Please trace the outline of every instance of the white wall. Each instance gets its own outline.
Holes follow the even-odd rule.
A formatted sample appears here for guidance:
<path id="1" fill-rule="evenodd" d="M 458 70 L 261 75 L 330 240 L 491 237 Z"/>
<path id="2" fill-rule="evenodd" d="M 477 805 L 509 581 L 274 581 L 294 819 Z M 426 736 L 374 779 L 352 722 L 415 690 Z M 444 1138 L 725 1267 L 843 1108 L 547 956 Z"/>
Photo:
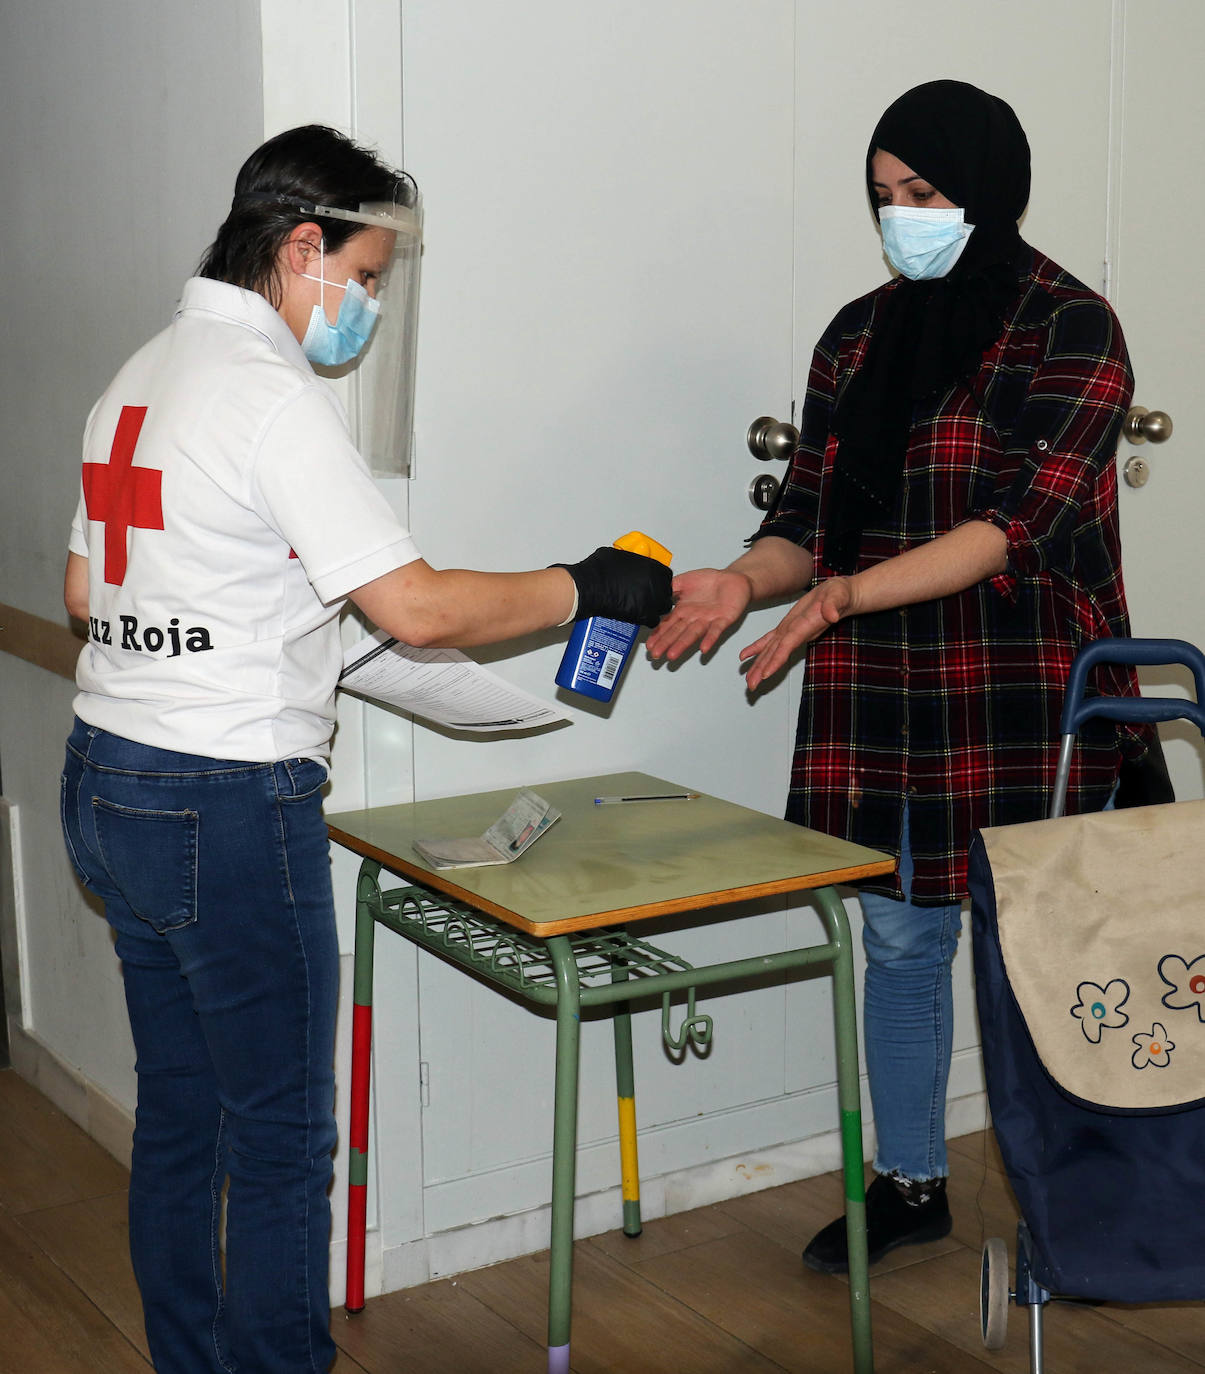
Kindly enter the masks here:
<path id="1" fill-rule="evenodd" d="M 253 0 L 214 0 L 203 6 L 177 0 L 152 5 L 136 0 L 42 0 L 4 5 L 0 63 L 0 179 L 6 201 L 0 291 L 5 313 L 0 361 L 0 602 L 62 622 L 61 586 L 68 528 L 78 494 L 80 439 L 89 408 L 127 354 L 168 321 L 181 288 L 225 213 L 235 170 L 263 133 L 259 7 Z M 134 1103 L 133 1057 L 117 965 L 104 921 L 84 900 L 70 872 L 58 832 L 58 779 L 73 692 L 69 682 L 0 653 L 0 772 L 4 797 L 18 814 L 27 939 L 27 1006 L 6 1009 L 29 1033 L 14 1037 L 13 1060 L 26 1071 L 47 1072 L 42 1046 L 66 1067 L 63 1105 L 85 1115 L 88 1095 L 69 1089 L 73 1073 L 128 1113 Z M 118 1113 L 108 1112 L 107 1144 L 120 1149 Z"/>

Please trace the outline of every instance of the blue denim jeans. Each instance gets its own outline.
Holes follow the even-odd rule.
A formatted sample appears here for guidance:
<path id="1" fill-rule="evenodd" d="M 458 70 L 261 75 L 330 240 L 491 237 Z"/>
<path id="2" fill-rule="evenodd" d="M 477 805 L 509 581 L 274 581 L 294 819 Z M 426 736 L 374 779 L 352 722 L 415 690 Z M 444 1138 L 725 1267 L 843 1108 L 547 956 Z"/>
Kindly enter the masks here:
<path id="1" fill-rule="evenodd" d="M 868 893 L 859 894 L 864 917 L 863 942 L 867 963 L 864 984 L 863 1029 L 869 1085 L 878 1140 L 873 1166 L 878 1173 L 897 1172 L 910 1179 L 944 1177 L 949 1173 L 945 1140 L 945 1108 L 952 1049 L 953 1019 L 951 968 L 961 928 L 961 904 L 919 907 L 909 900 L 913 870 L 906 807 L 902 824 L 899 873 L 905 901 Z M 1114 799 L 1111 795 L 1103 810 L 1113 810 Z"/>
<path id="2" fill-rule="evenodd" d="M 144 746 L 78 722 L 67 744 L 62 786 L 62 819 L 68 849 L 81 880 L 102 899 L 116 938 L 137 1059 L 138 1097 L 129 1201 L 130 1245 L 154 1368 L 162 1374 L 290 1374 L 328 1370 L 336 1354 L 329 1333 L 328 1260 L 331 1153 L 335 1143 L 333 1051 L 338 959 L 326 832 L 321 813 L 322 766 L 306 759 L 264 764 L 217 760 Z M 221 1188 L 228 1179 L 225 1282 L 218 1245 Z"/>
<path id="3" fill-rule="evenodd" d="M 869 1084 L 878 1141 L 873 1166 L 878 1173 L 897 1171 L 911 1180 L 944 1177 L 948 1172 L 945 1139 L 945 1100 L 951 1060 L 953 1021 L 951 968 L 961 927 L 961 905 L 917 906 L 909 901 L 913 868 L 905 808 L 901 839 L 900 875 L 905 901 L 864 892 L 860 897 L 864 917 L 863 942 L 867 961 L 864 984 L 863 1030 Z"/>

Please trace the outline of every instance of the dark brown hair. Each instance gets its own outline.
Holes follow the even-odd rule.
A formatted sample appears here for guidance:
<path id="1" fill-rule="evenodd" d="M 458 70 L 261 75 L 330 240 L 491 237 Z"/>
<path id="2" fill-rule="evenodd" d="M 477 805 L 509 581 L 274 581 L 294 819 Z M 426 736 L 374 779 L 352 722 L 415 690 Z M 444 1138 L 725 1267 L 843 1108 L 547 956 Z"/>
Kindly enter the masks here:
<path id="1" fill-rule="evenodd" d="M 295 227 L 313 216 L 313 205 L 354 210 L 363 202 L 384 201 L 410 206 L 417 201 L 417 188 L 412 178 L 385 165 L 372 153 L 330 127 L 307 124 L 278 134 L 253 152 L 238 172 L 231 209 L 201 261 L 197 274 L 261 293 L 276 307 L 280 299 L 277 259 L 281 247 Z M 336 252 L 364 226 L 324 217 L 321 222 L 327 252 Z"/>

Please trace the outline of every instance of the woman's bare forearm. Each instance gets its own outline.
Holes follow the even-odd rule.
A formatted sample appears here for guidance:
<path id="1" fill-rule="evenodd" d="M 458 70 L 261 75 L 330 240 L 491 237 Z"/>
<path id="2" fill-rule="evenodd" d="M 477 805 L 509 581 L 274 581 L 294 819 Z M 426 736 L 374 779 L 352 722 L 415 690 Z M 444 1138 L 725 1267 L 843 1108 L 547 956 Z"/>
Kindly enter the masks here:
<path id="1" fill-rule="evenodd" d="M 726 571 L 737 572 L 747 577 L 750 583 L 752 600 L 759 601 L 802 592 L 810 584 L 813 571 L 813 557 L 811 552 L 780 536 L 767 536 L 755 541 L 750 548 L 727 567 Z"/>

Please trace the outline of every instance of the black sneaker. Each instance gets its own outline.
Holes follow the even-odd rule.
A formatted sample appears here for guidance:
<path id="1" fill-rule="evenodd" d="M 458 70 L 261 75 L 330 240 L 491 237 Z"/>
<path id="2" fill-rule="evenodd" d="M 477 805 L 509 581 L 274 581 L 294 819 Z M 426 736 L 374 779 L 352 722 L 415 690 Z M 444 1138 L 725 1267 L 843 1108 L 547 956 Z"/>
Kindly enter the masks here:
<path id="1" fill-rule="evenodd" d="M 924 1243 L 946 1237 L 952 1228 L 944 1178 L 916 1182 L 898 1181 L 891 1175 L 876 1175 L 866 1193 L 866 1219 L 869 1263 L 873 1264 L 897 1246 Z M 846 1223 L 844 1215 L 823 1228 L 812 1240 L 802 1254 L 804 1264 L 820 1272 L 835 1274 L 848 1272 Z"/>

